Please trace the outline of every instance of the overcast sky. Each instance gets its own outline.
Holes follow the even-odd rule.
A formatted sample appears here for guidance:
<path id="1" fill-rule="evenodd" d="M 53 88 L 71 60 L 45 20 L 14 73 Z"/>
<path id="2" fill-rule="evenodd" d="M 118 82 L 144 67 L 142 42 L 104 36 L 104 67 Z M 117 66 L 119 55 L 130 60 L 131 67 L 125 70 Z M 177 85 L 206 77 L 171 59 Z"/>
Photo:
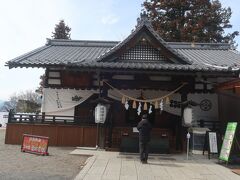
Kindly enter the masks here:
<path id="1" fill-rule="evenodd" d="M 60 19 L 64 19 L 67 25 L 72 28 L 71 35 L 71 39 L 78 40 L 122 40 L 129 34 L 136 24 L 136 20 L 140 13 L 141 7 L 143 0 L 93 0 L 89 1 L 75 0 L 0 0 L 0 25 L 1 23 L 0 33 L 0 100 L 7 100 L 13 93 L 30 89 L 35 90 L 39 85 L 40 80 L 39 77 L 44 73 L 44 69 L 30 68 L 16 68 L 10 70 L 4 66 L 5 62 L 39 47 L 44 45 L 46 42 L 46 38 L 51 38 L 55 25 Z M 240 21 L 239 0 L 221 0 L 224 7 L 229 6 L 231 7 L 233 12 L 231 20 L 233 27 L 232 31 L 235 30 L 240 30 Z M 238 44 L 240 44 L 240 38 L 236 38 Z"/>

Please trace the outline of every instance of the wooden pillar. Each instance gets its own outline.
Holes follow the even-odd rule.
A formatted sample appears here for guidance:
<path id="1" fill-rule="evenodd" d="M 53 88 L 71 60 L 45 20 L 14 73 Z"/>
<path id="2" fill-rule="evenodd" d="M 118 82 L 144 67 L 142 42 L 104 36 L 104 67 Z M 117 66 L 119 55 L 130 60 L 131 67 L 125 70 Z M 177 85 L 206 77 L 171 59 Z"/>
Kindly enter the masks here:
<path id="1" fill-rule="evenodd" d="M 187 95 L 189 92 L 191 88 L 191 82 L 187 81 L 189 83 L 183 87 L 180 91 L 179 93 L 181 94 L 181 114 L 180 121 L 178 121 L 176 128 L 176 150 L 180 150 L 183 151 L 185 146 L 185 143 L 184 145 L 186 138 L 186 127 L 185 129 L 182 125 L 183 117 L 184 108 L 186 107 L 186 103 L 182 103 L 185 102 L 189 99 L 187 99 Z"/>
<path id="2" fill-rule="evenodd" d="M 8 116 L 8 123 L 11 123 L 12 119 L 13 116 L 14 118 L 13 109 L 10 109 Z"/>
<path id="3" fill-rule="evenodd" d="M 179 135 L 180 141 L 178 142 L 180 142 L 179 146 L 181 150 L 184 150 L 186 139 L 186 133 L 187 135 L 186 130 L 186 128 L 182 126 L 183 116 L 184 109 L 186 106 L 187 105 L 182 105 L 181 108 L 181 114 L 180 129 L 180 137 Z M 181 102 L 185 102 L 189 99 L 187 99 L 187 94 L 186 92 L 182 92 L 181 95 Z"/>
<path id="4" fill-rule="evenodd" d="M 41 123 L 44 123 L 45 119 L 45 112 L 43 112 L 42 115 Z"/>
<path id="5" fill-rule="evenodd" d="M 98 126 L 97 129 L 98 129 L 97 134 L 97 144 L 100 148 L 104 148 L 105 136 L 105 132 L 104 134 L 105 130 L 103 124 L 99 123 L 96 125 Z M 98 71 L 98 82 L 99 94 L 99 98 L 104 98 L 103 87 L 104 84 L 102 80 L 103 78 L 103 77 L 100 71 Z"/>

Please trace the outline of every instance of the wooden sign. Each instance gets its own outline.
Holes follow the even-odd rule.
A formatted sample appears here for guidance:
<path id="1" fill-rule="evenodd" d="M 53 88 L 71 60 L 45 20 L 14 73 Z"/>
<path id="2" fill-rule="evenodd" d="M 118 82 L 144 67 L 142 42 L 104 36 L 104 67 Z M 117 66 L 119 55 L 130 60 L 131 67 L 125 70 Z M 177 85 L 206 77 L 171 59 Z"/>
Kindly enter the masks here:
<path id="1" fill-rule="evenodd" d="M 23 137 L 23 139 L 21 149 L 22 152 L 28 152 L 43 155 L 48 155 L 48 146 L 49 138 L 47 137 L 24 134 Z"/>
<path id="2" fill-rule="evenodd" d="M 227 126 L 223 142 L 221 150 L 219 159 L 224 161 L 228 162 L 231 151 L 231 149 L 233 142 L 237 126 L 237 122 L 229 122 L 227 125 Z"/>

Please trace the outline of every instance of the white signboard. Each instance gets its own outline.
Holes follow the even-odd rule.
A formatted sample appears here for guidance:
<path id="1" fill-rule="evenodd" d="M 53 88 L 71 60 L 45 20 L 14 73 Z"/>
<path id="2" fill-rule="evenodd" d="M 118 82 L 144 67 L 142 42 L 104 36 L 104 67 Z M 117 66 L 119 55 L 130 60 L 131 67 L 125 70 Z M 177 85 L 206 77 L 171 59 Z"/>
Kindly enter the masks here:
<path id="1" fill-rule="evenodd" d="M 218 153 L 217 140 L 216 132 L 209 132 L 209 143 L 210 153 Z"/>

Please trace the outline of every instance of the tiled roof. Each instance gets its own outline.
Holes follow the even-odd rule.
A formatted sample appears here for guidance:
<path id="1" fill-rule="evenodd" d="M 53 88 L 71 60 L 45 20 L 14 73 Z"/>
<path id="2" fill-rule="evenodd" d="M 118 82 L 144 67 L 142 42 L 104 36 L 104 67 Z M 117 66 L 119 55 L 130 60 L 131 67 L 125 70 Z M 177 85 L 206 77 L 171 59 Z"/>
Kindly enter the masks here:
<path id="1" fill-rule="evenodd" d="M 8 68 L 19 67 L 43 67 L 64 66 L 84 68 L 98 68 L 105 69 L 107 68 L 125 70 L 129 69 L 144 70 L 158 70 L 181 71 L 204 71 L 227 72 L 239 71 L 240 63 L 240 54 L 236 51 L 231 49 L 228 44 L 198 43 L 194 43 L 194 44 L 182 42 L 165 42 L 153 29 L 148 21 L 141 21 L 133 32 L 124 40 L 120 42 L 116 41 L 86 41 L 64 40 L 48 40 L 46 45 L 26 54 L 7 62 Z M 119 61 L 109 61 L 109 57 L 115 53 L 120 49 L 140 32 L 144 31 L 150 33 L 159 43 L 161 47 L 178 59 L 178 63 L 147 62 L 147 61 L 132 62 L 126 61 L 127 62 Z"/>
<path id="2" fill-rule="evenodd" d="M 112 47 L 118 43 L 113 41 L 84 41 L 62 40 L 48 40 L 47 44 L 44 46 L 24 55 L 16 58 L 8 62 L 9 67 L 26 66 L 38 66 L 43 67 L 49 65 L 64 65 L 77 63 L 85 61 L 91 61 L 95 59 L 107 51 Z"/>
<path id="3" fill-rule="evenodd" d="M 195 47 L 191 47 L 191 43 L 183 43 L 181 49 L 181 44 L 177 43 L 169 43 L 168 45 L 178 53 L 185 57 L 187 59 L 193 63 L 191 64 L 171 64 L 151 63 L 143 62 L 136 63 L 126 62 L 128 63 L 120 62 L 98 62 L 99 56 L 107 52 L 119 42 L 113 41 L 83 41 L 61 40 L 49 40 L 48 44 L 26 54 L 16 58 L 10 61 L 6 64 L 11 68 L 16 67 L 41 67 L 62 65 L 65 66 L 77 66 L 87 68 L 107 68 L 138 69 L 161 70 L 159 69 L 167 70 L 200 71 L 230 71 L 234 70 L 228 67 L 240 66 L 240 54 L 236 51 L 230 49 L 224 44 L 218 44 L 218 46 L 210 47 L 206 44 L 207 45 L 195 43 Z"/>
<path id="4" fill-rule="evenodd" d="M 231 67 L 236 65 L 240 66 L 240 55 L 237 51 L 229 50 L 221 50 L 214 49 L 216 50 L 206 49 L 177 49 L 177 52 L 183 56 L 187 58 L 193 62 L 193 64 L 198 65 L 204 64 L 206 65 L 221 66 L 225 67 L 227 66 L 231 66 Z"/>

